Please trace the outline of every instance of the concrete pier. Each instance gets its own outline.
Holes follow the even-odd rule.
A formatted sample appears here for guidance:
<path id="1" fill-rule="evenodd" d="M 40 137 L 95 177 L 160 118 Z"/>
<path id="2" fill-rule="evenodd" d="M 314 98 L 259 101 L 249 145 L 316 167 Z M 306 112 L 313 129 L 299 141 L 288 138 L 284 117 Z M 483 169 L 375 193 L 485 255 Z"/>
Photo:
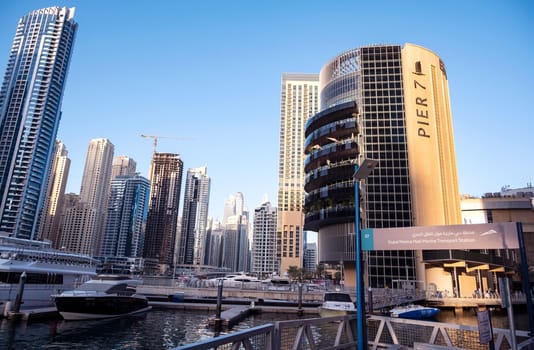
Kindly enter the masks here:
<path id="1" fill-rule="evenodd" d="M 17 311 L 19 312 L 11 311 L 7 311 L 5 315 L 7 319 L 14 320 L 19 320 L 32 321 L 42 319 L 48 319 L 55 318 L 59 317 L 59 313 L 55 307 L 50 307 L 46 308 L 22 310 Z"/>
<path id="2" fill-rule="evenodd" d="M 213 327 L 219 330 L 226 330 L 231 328 L 242 320 L 250 315 L 254 310 L 253 308 L 245 306 L 236 306 L 226 310 L 222 312 L 219 319 L 216 317 L 210 317 L 208 321 L 209 326 Z"/>

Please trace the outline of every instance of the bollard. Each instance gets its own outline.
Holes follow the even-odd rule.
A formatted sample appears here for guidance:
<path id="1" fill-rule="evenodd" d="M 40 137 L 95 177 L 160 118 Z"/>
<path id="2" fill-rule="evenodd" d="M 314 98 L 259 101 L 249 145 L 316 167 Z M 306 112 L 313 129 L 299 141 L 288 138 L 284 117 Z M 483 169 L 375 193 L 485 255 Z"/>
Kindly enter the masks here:
<path id="1" fill-rule="evenodd" d="M 298 315 L 302 315 L 303 314 L 302 305 L 302 291 L 303 287 L 302 283 L 298 283 Z"/>
<path id="2" fill-rule="evenodd" d="M 220 332 L 222 324 L 221 317 L 222 300 L 223 284 L 223 279 L 219 279 L 218 282 L 218 287 L 217 300 L 216 311 L 215 326 L 215 330 L 217 334 Z"/>
<path id="3" fill-rule="evenodd" d="M 20 311 L 20 307 L 22 303 L 22 299 L 24 288 L 25 283 L 27 276 L 25 270 L 21 275 L 19 281 L 18 290 L 15 301 L 13 312 L 17 313 Z"/>

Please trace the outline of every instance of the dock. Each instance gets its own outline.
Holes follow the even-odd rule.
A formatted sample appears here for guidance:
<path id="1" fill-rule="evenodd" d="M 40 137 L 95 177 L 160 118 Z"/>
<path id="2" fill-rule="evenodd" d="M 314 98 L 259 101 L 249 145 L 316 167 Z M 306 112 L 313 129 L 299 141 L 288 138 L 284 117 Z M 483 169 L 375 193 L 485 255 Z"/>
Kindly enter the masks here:
<path id="1" fill-rule="evenodd" d="M 208 319 L 208 325 L 217 329 L 221 330 L 225 330 L 230 329 L 235 325 L 245 318 L 249 316 L 252 312 L 256 311 L 254 308 L 240 305 L 222 311 L 219 319 L 215 316 Z"/>
<path id="2" fill-rule="evenodd" d="M 41 308 L 22 310 L 18 312 L 6 311 L 3 316 L 11 320 L 18 320 L 33 321 L 38 320 L 55 318 L 59 317 L 59 313 L 55 307 L 48 307 L 44 308 Z"/>

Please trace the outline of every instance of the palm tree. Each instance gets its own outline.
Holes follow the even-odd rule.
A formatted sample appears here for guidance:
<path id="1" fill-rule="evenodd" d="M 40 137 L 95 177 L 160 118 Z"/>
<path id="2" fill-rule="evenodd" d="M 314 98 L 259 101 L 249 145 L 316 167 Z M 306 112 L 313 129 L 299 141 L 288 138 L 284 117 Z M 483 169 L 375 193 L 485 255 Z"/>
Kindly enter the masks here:
<path id="1" fill-rule="evenodd" d="M 289 266 L 287 272 L 291 280 L 296 280 L 301 281 L 304 273 L 304 270 L 301 268 L 296 267 L 298 266 Z"/>
<path id="2" fill-rule="evenodd" d="M 324 264 L 320 263 L 318 265 L 317 263 L 315 274 L 317 278 L 322 278 L 324 277 L 325 269 Z"/>

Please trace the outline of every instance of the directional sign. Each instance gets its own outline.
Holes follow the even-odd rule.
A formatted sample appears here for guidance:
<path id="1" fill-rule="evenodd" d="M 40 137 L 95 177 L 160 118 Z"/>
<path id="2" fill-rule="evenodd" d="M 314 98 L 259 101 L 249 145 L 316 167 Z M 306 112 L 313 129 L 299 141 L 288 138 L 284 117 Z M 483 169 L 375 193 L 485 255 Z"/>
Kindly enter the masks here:
<path id="1" fill-rule="evenodd" d="M 519 249 L 517 226 L 515 222 L 505 222 L 503 223 L 433 226 L 423 226 L 379 229 L 366 229 L 362 230 L 362 250 L 438 250 L 461 249 Z"/>

